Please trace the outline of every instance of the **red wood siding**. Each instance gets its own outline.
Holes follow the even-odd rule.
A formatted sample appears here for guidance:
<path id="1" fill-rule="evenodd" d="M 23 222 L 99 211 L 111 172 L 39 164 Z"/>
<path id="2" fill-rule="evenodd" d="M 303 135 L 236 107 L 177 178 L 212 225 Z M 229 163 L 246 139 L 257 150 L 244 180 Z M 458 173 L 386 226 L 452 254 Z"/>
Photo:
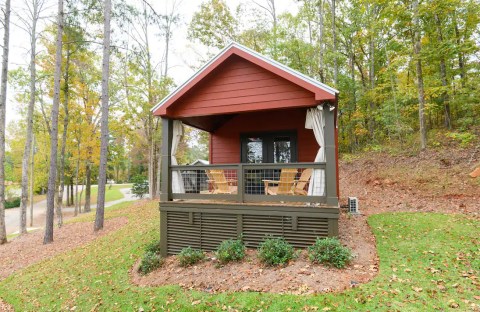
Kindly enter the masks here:
<path id="1" fill-rule="evenodd" d="M 315 94 L 269 71 L 234 54 L 220 65 L 206 77 L 176 101 L 175 105 L 167 109 L 168 115 L 177 118 L 192 116 L 202 116 L 216 114 L 222 114 L 226 112 L 246 112 L 271 109 L 314 106 L 316 103 Z"/>
<path id="2" fill-rule="evenodd" d="M 264 112 L 259 112 L 240 114 L 231 119 L 211 135 L 210 140 L 210 160 L 212 164 L 238 163 L 241 161 L 240 144 L 240 134 L 245 133 L 291 130 L 296 130 L 297 138 L 298 162 L 313 162 L 318 151 L 319 147 L 316 141 L 312 130 L 305 128 L 306 109 L 289 109 Z"/>

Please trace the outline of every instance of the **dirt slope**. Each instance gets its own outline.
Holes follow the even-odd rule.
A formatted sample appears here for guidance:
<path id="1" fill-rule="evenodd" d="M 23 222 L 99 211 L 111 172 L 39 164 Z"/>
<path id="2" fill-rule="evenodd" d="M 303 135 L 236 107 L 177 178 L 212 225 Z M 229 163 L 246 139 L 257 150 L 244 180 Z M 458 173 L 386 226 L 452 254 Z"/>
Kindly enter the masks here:
<path id="1" fill-rule="evenodd" d="M 351 161 L 341 160 L 340 165 L 340 180 L 341 200 L 342 204 L 346 204 L 348 196 L 355 196 L 359 198 L 359 205 L 362 212 L 368 214 L 391 211 L 430 211 L 467 214 L 476 217 L 480 217 L 480 179 L 471 178 L 469 174 L 480 159 L 480 153 L 472 149 L 460 149 L 452 147 L 439 150 L 428 150 L 414 156 L 393 156 L 386 153 L 366 153 Z"/>

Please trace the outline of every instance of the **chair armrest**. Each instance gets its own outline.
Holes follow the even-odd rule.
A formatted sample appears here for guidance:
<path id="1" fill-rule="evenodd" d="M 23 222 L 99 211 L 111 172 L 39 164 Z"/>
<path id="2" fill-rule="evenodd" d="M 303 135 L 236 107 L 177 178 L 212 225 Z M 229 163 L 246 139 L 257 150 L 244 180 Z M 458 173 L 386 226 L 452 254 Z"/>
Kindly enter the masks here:
<path id="1" fill-rule="evenodd" d="M 265 183 L 268 183 L 277 184 L 281 181 L 275 180 L 261 180 Z"/>
<path id="2" fill-rule="evenodd" d="M 236 185 L 238 181 L 237 179 L 226 179 L 227 184 L 230 185 Z"/>

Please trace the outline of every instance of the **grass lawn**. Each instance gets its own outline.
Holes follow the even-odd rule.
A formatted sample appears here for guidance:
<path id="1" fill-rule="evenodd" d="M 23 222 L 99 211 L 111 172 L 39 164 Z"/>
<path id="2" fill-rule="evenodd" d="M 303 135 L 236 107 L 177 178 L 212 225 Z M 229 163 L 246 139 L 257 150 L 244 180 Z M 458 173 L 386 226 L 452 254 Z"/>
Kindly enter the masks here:
<path id="1" fill-rule="evenodd" d="M 113 186 L 108 185 L 106 186 L 105 201 L 106 202 L 122 199 L 124 196 L 120 189 L 127 188 L 131 188 L 133 184 L 120 184 L 118 185 L 111 185 Z M 92 185 L 91 188 L 91 204 L 95 204 L 97 202 L 98 186 L 96 185 Z M 82 194 L 81 201 L 82 204 L 84 204 L 85 198 L 85 189 Z"/>
<path id="2" fill-rule="evenodd" d="M 128 271 L 136 260 L 142 255 L 142 250 L 146 244 L 158 238 L 159 215 L 156 202 L 144 202 L 137 203 L 123 203 L 107 210 L 107 218 L 125 215 L 129 218 L 129 223 L 118 231 L 79 248 L 38 264 L 19 272 L 0 282 L 0 296 L 18 311 L 88 310 L 119 311 L 159 310 L 184 311 L 225 310 L 236 309 L 242 311 L 297 311 L 353 311 L 357 310 L 404 311 L 427 311 L 456 309 L 463 312 L 472 309 L 472 304 L 479 304 L 478 298 L 480 259 L 478 230 L 480 223 L 460 215 L 405 213 L 374 215 L 368 219 L 375 234 L 380 262 L 380 274 L 371 282 L 345 292 L 303 296 L 255 293 L 233 293 L 211 294 L 186 290 L 176 286 L 142 288 L 130 284 Z M 81 216 L 80 221 L 93 220 L 93 215 Z"/>

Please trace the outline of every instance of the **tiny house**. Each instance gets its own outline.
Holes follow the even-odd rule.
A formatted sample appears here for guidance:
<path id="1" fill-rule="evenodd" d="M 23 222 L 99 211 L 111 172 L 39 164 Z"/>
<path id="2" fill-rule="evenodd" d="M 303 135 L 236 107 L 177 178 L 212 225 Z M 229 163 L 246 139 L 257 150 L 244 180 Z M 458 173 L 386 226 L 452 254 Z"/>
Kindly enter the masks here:
<path id="1" fill-rule="evenodd" d="M 153 115 L 162 117 L 162 154 L 160 212 L 160 242 L 163 255 L 174 254 L 188 246 L 205 250 L 214 250 L 224 240 L 241 236 L 247 247 L 256 247 L 266 235 L 281 236 L 298 248 L 306 247 L 312 244 L 317 237 L 338 236 L 339 197 L 337 128 L 336 123 L 338 91 L 239 44 L 233 42 L 206 64 L 194 75 L 152 109 Z M 178 165 L 175 156 L 182 133 L 182 123 L 208 132 L 210 136 L 208 165 Z M 190 179 L 197 174 L 202 182 L 193 189 L 187 185 L 184 177 L 187 171 Z"/>

